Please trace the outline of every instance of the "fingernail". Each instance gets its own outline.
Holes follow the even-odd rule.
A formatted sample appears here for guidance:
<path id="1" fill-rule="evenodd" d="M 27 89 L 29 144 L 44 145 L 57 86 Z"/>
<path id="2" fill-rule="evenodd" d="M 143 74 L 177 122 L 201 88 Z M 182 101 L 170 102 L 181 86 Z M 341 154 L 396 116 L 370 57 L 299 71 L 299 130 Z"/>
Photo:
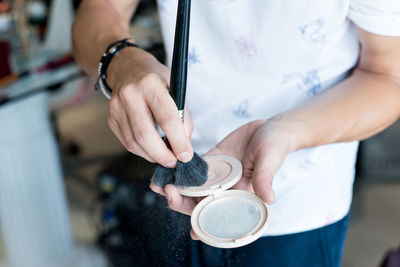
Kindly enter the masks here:
<path id="1" fill-rule="evenodd" d="M 176 167 L 177 163 L 177 161 L 170 161 L 172 162 L 168 162 L 166 165 L 166 167 L 171 168 L 172 168 Z"/>
<path id="2" fill-rule="evenodd" d="M 269 204 L 273 204 L 274 203 L 274 199 L 275 200 L 273 195 L 269 195 L 267 198 L 267 203 Z"/>
<path id="3" fill-rule="evenodd" d="M 180 154 L 178 158 L 179 158 L 179 160 L 183 162 L 187 162 L 191 160 L 191 156 L 189 152 L 184 152 Z"/>

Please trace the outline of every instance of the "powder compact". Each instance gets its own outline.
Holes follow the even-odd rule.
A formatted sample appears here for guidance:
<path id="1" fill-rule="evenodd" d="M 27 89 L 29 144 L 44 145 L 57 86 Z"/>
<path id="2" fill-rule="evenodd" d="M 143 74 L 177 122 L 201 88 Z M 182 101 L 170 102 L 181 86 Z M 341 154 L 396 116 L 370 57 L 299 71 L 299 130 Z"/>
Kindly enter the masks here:
<path id="1" fill-rule="evenodd" d="M 191 197 L 206 197 L 199 202 L 192 212 L 191 223 L 193 230 L 201 241 L 211 246 L 222 248 L 233 248 L 246 245 L 258 239 L 263 233 L 267 223 L 268 211 L 266 204 L 258 197 L 254 194 L 250 192 L 242 190 L 227 190 L 236 184 L 240 179 L 242 175 L 242 166 L 240 161 L 232 157 L 222 155 L 208 156 L 203 158 L 209 166 L 208 179 L 204 185 L 195 187 L 182 187 L 178 188 L 179 192 L 183 195 Z"/>

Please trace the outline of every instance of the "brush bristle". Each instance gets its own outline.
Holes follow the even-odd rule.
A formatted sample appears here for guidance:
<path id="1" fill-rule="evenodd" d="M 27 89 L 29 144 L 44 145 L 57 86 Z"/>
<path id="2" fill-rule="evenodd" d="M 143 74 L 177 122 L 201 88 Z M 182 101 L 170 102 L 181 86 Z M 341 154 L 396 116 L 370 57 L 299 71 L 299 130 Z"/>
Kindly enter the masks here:
<path id="1" fill-rule="evenodd" d="M 207 181 L 208 167 L 207 163 L 195 152 L 192 160 L 186 163 L 179 162 L 176 168 L 175 179 L 175 186 L 183 186 L 187 187 L 192 186 L 201 186 Z"/>
<path id="2" fill-rule="evenodd" d="M 153 176 L 153 180 L 154 184 L 160 187 L 164 187 L 168 184 L 173 184 L 181 187 L 200 186 L 204 184 L 207 180 L 208 176 L 208 166 L 206 162 L 195 152 L 192 160 L 186 163 L 183 163 L 179 161 L 176 168 L 166 168 L 160 165 L 157 166 L 154 172 Z"/>
<path id="3" fill-rule="evenodd" d="M 153 180 L 154 184 L 158 186 L 163 188 L 168 184 L 174 184 L 175 180 L 175 169 L 173 168 L 166 168 L 161 165 L 158 165 L 155 169 L 153 176 Z"/>

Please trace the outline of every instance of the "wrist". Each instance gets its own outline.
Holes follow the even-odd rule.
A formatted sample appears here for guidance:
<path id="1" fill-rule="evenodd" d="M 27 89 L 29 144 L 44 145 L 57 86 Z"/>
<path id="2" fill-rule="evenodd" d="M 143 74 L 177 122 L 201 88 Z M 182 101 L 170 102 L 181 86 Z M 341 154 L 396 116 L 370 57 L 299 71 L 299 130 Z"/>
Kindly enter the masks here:
<path id="1" fill-rule="evenodd" d="M 288 153 L 294 152 L 307 147 L 306 142 L 303 141 L 303 137 L 301 123 L 293 123 L 292 121 L 286 114 L 282 113 L 270 118 L 266 120 L 265 124 L 269 127 L 274 130 L 276 134 L 282 136 L 287 140 L 287 145 Z"/>
<path id="2" fill-rule="evenodd" d="M 123 70 L 128 69 L 130 68 L 130 64 L 132 60 L 132 54 L 137 53 L 137 51 L 131 51 L 133 50 L 137 50 L 139 49 L 131 48 L 127 48 L 129 49 L 124 49 L 120 51 L 115 55 L 108 68 L 107 73 L 107 80 L 111 88 L 119 89 L 117 88 L 121 86 L 119 86 L 118 81 L 122 81 L 121 80 L 119 76 L 123 71 Z"/>
<path id="3" fill-rule="evenodd" d="M 117 89 L 125 85 L 129 82 L 135 81 L 140 77 L 147 73 L 156 73 L 166 77 L 169 79 L 169 73 L 166 67 L 160 63 L 158 61 L 153 55 L 144 50 L 137 47 L 132 47 L 125 49 L 121 50 L 120 53 L 116 54 L 111 62 L 107 73 L 109 82 L 111 88 Z M 167 73 L 164 71 L 167 70 Z"/>
<path id="4" fill-rule="evenodd" d="M 114 58 L 119 52 L 125 48 L 129 47 L 133 47 L 138 48 L 137 44 L 127 41 L 131 38 L 126 38 L 121 40 L 114 42 L 108 46 L 106 50 L 102 55 L 101 59 L 98 66 L 98 77 L 97 82 L 95 85 L 95 90 L 100 89 L 107 99 L 111 99 L 112 88 L 109 85 L 107 81 L 107 74 L 109 70 L 109 66 Z"/>

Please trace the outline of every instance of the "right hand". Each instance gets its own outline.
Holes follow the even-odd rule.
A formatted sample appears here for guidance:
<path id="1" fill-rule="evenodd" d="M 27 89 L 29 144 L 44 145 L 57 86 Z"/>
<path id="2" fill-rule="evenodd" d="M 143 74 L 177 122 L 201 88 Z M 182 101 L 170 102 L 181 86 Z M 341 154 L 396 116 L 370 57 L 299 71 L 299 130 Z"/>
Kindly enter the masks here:
<path id="1" fill-rule="evenodd" d="M 125 48 L 115 56 L 108 69 L 108 82 L 113 90 L 109 106 L 108 125 L 127 150 L 151 162 L 156 162 L 166 167 L 172 168 L 176 166 L 177 160 L 184 162 L 190 161 L 194 153 L 190 142 L 190 138 L 193 131 L 193 123 L 185 109 L 185 119 L 183 125 L 178 113 L 177 107 L 168 90 L 170 74 L 167 68 L 156 60 L 152 55 L 138 48 Z M 173 150 L 168 149 L 156 129 L 154 119 L 164 132 Z"/>

